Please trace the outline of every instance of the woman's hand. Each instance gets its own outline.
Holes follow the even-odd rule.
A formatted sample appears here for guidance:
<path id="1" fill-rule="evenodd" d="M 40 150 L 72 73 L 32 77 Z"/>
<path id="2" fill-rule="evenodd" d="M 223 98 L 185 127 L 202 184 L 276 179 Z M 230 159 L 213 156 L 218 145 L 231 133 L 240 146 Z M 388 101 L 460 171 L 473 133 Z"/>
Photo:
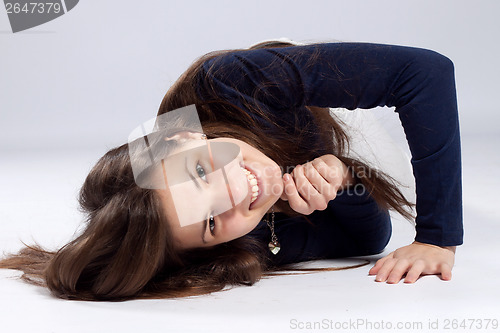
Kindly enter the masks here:
<path id="1" fill-rule="evenodd" d="M 281 199 L 288 201 L 291 208 L 297 212 L 306 215 L 310 214 L 316 210 L 323 210 L 327 208 L 327 204 L 336 197 L 338 191 L 342 189 L 349 184 L 353 183 L 353 179 L 347 166 L 335 156 L 331 154 L 327 154 L 315 159 L 312 161 L 295 167 L 291 174 L 287 173 L 283 175 L 284 189 Z"/>
<path id="2" fill-rule="evenodd" d="M 454 264 L 455 251 L 455 247 L 441 247 L 429 244 L 421 243 L 416 241 L 411 244 L 398 249 L 385 257 L 378 260 L 374 266 L 369 270 L 369 275 L 376 275 L 376 282 L 398 283 L 402 278 L 405 273 L 404 283 L 414 283 L 421 275 L 440 274 L 442 280 L 451 280 L 451 271 Z"/>

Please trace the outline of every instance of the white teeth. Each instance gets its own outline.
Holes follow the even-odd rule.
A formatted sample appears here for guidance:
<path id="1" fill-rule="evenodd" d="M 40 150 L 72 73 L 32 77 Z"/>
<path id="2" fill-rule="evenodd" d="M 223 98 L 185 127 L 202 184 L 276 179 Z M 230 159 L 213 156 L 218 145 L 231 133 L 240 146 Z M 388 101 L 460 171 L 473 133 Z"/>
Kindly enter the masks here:
<path id="1" fill-rule="evenodd" d="M 255 176 L 250 171 L 243 167 L 241 167 L 242 169 L 245 173 L 248 181 L 251 187 L 252 194 L 251 203 L 252 203 L 256 200 L 259 193 L 259 189 L 258 182 Z"/>

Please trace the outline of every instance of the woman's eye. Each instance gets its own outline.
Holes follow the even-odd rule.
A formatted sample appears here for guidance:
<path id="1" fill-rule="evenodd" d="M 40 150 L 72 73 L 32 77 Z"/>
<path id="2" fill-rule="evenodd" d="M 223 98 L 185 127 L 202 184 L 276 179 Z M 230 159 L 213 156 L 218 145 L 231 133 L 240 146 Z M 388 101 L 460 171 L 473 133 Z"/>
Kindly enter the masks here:
<path id="1" fill-rule="evenodd" d="M 207 182 L 205 170 L 199 163 L 196 166 L 196 170 L 197 174 L 203 181 Z"/>
<path id="2" fill-rule="evenodd" d="M 215 221 L 213 216 L 211 215 L 210 215 L 208 223 L 210 232 L 213 236 L 214 235 L 215 227 Z"/>

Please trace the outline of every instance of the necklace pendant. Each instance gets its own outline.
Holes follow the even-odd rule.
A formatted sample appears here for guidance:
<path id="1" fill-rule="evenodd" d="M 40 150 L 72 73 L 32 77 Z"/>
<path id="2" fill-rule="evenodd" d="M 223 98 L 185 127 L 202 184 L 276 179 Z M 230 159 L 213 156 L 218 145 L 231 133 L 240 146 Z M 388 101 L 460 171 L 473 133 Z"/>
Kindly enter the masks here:
<path id="1" fill-rule="evenodd" d="M 280 251 L 280 244 L 276 241 L 270 241 L 268 245 L 270 251 L 275 255 Z"/>

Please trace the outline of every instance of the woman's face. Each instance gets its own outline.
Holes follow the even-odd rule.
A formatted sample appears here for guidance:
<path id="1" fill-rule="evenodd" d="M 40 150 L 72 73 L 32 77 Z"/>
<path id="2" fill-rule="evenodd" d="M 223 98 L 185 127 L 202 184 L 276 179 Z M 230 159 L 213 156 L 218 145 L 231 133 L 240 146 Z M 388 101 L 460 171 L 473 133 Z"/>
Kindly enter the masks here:
<path id="1" fill-rule="evenodd" d="M 177 246 L 183 249 L 212 246 L 238 238 L 252 231 L 263 217 L 280 197 L 283 191 L 283 182 L 280 167 L 271 159 L 255 148 L 240 140 L 229 138 L 219 138 L 208 140 L 209 145 L 214 147 L 219 143 L 232 143 L 239 147 L 242 159 L 236 163 L 238 171 L 227 171 L 226 182 L 223 187 L 216 181 L 211 181 L 209 170 L 210 159 L 201 154 L 197 155 L 195 147 L 200 145 L 201 135 L 190 133 L 192 144 L 183 145 L 175 154 L 179 153 L 183 160 L 182 167 L 176 168 L 176 175 L 189 180 L 182 184 L 181 190 L 176 189 L 171 185 L 168 177 L 169 187 L 165 190 L 158 190 Z M 240 184 L 233 187 L 232 196 L 237 199 L 231 199 L 233 204 L 224 209 L 214 212 L 211 208 L 215 203 L 219 204 L 222 197 L 227 196 L 228 180 L 232 184 Z M 185 216 L 198 216 L 188 224 L 182 222 Z M 244 189 L 238 192 L 235 188 Z"/>

